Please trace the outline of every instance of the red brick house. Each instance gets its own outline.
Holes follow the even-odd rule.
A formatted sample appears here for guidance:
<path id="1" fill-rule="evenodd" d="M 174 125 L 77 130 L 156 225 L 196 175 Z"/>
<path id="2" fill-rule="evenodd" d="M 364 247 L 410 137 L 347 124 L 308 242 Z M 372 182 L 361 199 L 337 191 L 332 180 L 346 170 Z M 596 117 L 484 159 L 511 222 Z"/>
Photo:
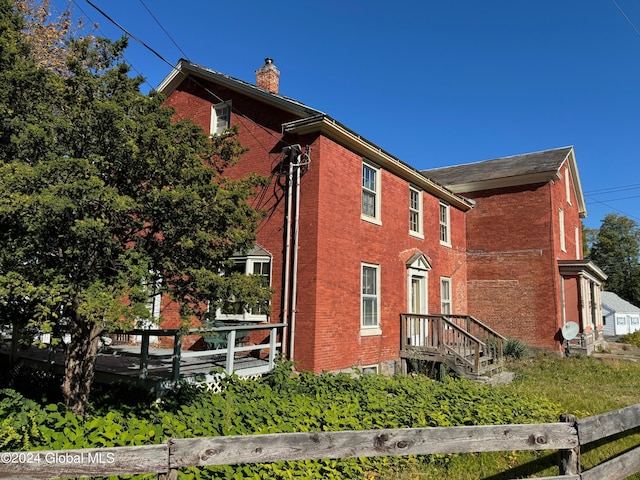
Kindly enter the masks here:
<path id="1" fill-rule="evenodd" d="M 583 257 L 581 219 L 587 216 L 573 147 L 556 149 L 475 163 L 423 171 L 428 176 L 455 192 L 474 201 L 475 205 L 466 215 L 468 298 L 468 312 L 505 336 L 518 338 L 533 346 L 548 350 L 563 351 L 561 328 L 568 322 L 576 322 L 581 328 L 571 347 L 591 353 L 596 344 L 602 341 L 601 284 L 606 277 L 598 267 Z"/>
<path id="2" fill-rule="evenodd" d="M 239 270 L 267 276 L 274 291 L 270 318 L 259 312 L 220 314 L 221 318 L 286 323 L 282 347 L 301 369 L 317 372 L 348 369 L 355 366 L 382 372 L 394 372 L 400 356 L 400 313 L 467 313 L 467 240 L 465 217 L 473 203 L 429 178 L 320 111 L 278 93 L 279 72 L 269 58 L 256 73 L 257 86 L 183 60 L 158 87 L 179 117 L 189 118 L 213 135 L 230 125 L 238 126 L 240 142 L 250 150 L 224 174 L 238 177 L 254 171 L 271 179 L 269 186 L 256 196 L 255 207 L 268 212 L 257 232 L 257 248 L 236 258 Z M 165 313 L 163 327 L 172 327 L 176 319 Z"/>

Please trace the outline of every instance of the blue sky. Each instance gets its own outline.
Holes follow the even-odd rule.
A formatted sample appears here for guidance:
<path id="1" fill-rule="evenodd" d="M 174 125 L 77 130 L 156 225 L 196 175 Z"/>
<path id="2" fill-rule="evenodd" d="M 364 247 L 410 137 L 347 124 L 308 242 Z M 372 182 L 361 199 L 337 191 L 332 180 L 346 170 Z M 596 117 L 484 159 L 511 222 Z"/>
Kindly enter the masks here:
<path id="1" fill-rule="evenodd" d="M 164 57 L 166 63 L 132 39 L 125 58 L 149 81 L 145 88 L 156 87 L 181 57 L 251 83 L 266 57 L 271 57 L 281 72 L 280 92 L 326 113 L 374 143 L 420 170 L 574 145 L 588 212 L 586 226 L 597 229 L 607 212 L 625 215 L 640 222 L 640 0 L 540 0 L 533 2 L 506 0 L 431 0 L 369 1 L 247 0 L 240 1 L 91 0 L 98 7 Z M 72 0 L 73 11 L 100 25 L 97 34 L 118 39 L 123 33 L 85 0 Z"/>

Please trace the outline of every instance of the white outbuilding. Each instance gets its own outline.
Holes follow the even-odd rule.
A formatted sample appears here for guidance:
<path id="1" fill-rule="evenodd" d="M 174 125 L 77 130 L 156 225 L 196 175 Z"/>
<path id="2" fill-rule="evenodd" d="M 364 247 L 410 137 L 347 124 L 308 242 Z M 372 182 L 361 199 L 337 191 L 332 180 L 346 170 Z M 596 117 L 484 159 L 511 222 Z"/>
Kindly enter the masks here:
<path id="1" fill-rule="evenodd" d="M 640 308 L 623 299 L 613 292 L 602 291 L 601 295 L 603 322 L 603 334 L 606 336 L 617 336 L 635 332 L 640 329 Z"/>

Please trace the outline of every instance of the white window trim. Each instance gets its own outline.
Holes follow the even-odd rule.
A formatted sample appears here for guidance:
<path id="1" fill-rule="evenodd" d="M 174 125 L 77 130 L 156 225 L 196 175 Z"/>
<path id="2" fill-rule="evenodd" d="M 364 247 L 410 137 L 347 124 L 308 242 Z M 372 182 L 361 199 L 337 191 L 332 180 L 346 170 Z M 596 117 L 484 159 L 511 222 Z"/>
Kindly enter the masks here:
<path id="1" fill-rule="evenodd" d="M 570 179 L 569 170 L 568 166 L 565 170 L 565 188 L 566 200 L 569 205 L 572 205 L 571 198 Z"/>
<path id="2" fill-rule="evenodd" d="M 362 262 L 360 270 L 360 336 L 369 336 L 380 335 L 382 334 L 381 325 L 381 312 L 380 308 L 381 304 L 380 291 L 381 287 L 380 282 L 381 275 L 380 270 L 380 265 Z M 363 301 L 365 297 L 363 293 L 363 278 L 364 268 L 371 268 L 375 269 L 376 275 L 376 291 L 375 295 L 376 299 L 377 325 L 364 325 L 364 316 Z"/>
<path id="3" fill-rule="evenodd" d="M 231 112 L 231 101 L 227 101 L 212 105 L 211 111 L 210 132 L 211 135 L 218 135 L 224 131 L 222 130 L 218 131 L 218 127 L 217 122 L 218 118 L 217 109 L 228 108 L 228 119 L 227 124 L 225 128 L 230 128 Z"/>
<path id="4" fill-rule="evenodd" d="M 450 205 L 444 202 L 440 202 L 438 210 L 439 228 L 438 234 L 440 239 L 440 244 L 444 246 L 451 247 L 451 232 L 450 209 Z M 441 216 L 441 211 L 443 207 L 446 209 L 446 217 L 443 223 Z M 446 239 L 442 240 L 442 231 L 443 225 L 446 229 Z"/>
<path id="5" fill-rule="evenodd" d="M 375 171 L 375 191 L 367 189 L 367 191 L 372 191 L 375 195 L 375 200 L 374 205 L 375 211 L 375 215 L 373 216 L 368 215 L 363 212 L 362 198 L 361 199 L 361 219 L 368 222 L 378 225 L 382 225 L 381 216 L 381 168 L 364 159 L 363 160 L 362 165 L 363 171 L 365 166 Z M 362 193 L 365 189 L 364 185 L 361 185 L 361 197 L 362 197 Z"/>
<path id="6" fill-rule="evenodd" d="M 560 207 L 559 212 L 559 231 L 560 249 L 564 252 L 566 252 L 565 225 L 564 218 L 564 211 Z"/>
<path id="7" fill-rule="evenodd" d="M 418 238 L 424 239 L 423 226 L 423 195 L 421 190 L 410 185 L 409 190 L 409 234 Z M 416 212 L 418 219 L 417 230 L 411 230 L 411 221 L 410 217 L 412 212 Z M 413 210 L 411 206 L 411 194 L 416 192 L 418 200 L 417 210 Z"/>
<path id="8" fill-rule="evenodd" d="M 576 259 L 578 259 L 578 260 L 582 258 L 582 240 L 579 233 L 579 229 L 576 225 L 574 234 L 575 236 Z"/>
<path id="9" fill-rule="evenodd" d="M 440 277 L 440 296 L 441 312 L 439 313 L 444 313 L 444 308 L 442 308 L 445 304 L 445 303 L 449 305 L 449 314 L 453 314 L 453 306 L 452 289 L 453 291 L 452 285 L 452 281 L 450 277 Z M 447 289 L 449 298 L 446 303 L 442 294 L 445 283 L 449 286 Z"/>
<path id="10" fill-rule="evenodd" d="M 268 314 L 254 314 L 246 310 L 241 314 L 225 314 L 219 309 L 218 309 L 215 316 L 216 320 L 237 321 L 259 321 L 264 322 L 268 321 Z M 245 261 L 245 270 L 244 274 L 247 275 L 252 274 L 253 270 L 253 265 L 256 263 L 269 263 L 269 287 L 271 283 L 273 263 L 271 257 L 263 255 L 259 256 L 255 255 L 247 255 L 249 256 L 235 257 L 232 260 Z"/>
<path id="11" fill-rule="evenodd" d="M 359 368 L 361 373 L 364 374 L 379 374 L 380 368 L 379 364 L 374 364 L 372 365 L 364 365 L 360 367 Z"/>

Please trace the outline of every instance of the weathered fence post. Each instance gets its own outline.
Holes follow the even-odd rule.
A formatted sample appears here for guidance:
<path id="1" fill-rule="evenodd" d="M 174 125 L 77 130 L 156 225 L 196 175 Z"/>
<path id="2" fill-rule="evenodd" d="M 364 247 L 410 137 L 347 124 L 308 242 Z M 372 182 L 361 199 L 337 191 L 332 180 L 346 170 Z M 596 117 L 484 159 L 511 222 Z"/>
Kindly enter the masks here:
<path id="1" fill-rule="evenodd" d="M 559 450 L 559 475 L 578 475 L 580 472 L 580 444 L 572 449 L 567 449 Z M 571 423 L 577 430 L 577 419 L 575 415 L 567 414 L 560 414 L 560 422 Z"/>
<path id="2" fill-rule="evenodd" d="M 178 469 L 172 469 L 167 473 L 162 473 L 158 474 L 158 480 L 177 480 L 178 478 Z"/>

